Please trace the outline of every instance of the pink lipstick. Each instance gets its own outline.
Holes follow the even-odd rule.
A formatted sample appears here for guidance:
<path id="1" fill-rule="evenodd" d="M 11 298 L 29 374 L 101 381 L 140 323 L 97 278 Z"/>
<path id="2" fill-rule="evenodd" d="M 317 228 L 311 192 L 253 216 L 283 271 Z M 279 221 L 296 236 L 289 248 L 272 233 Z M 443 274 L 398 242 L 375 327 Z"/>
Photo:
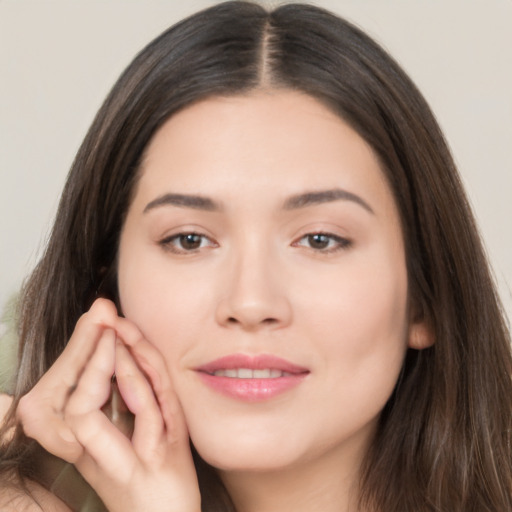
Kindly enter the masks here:
<path id="1" fill-rule="evenodd" d="M 233 354 L 210 362 L 195 369 L 204 383 L 213 390 L 228 396 L 245 401 L 262 401 L 267 400 L 287 391 L 300 384 L 309 373 L 308 369 L 294 364 L 276 356 L 264 354 L 252 356 L 243 354 Z"/>

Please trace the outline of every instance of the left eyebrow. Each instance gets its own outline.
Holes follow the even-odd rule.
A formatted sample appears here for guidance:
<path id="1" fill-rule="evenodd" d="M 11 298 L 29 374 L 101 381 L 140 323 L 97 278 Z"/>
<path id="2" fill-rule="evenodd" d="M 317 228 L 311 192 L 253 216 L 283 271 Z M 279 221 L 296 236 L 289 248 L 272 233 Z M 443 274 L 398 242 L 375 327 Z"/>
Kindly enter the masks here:
<path id="1" fill-rule="evenodd" d="M 341 200 L 350 201 L 356 203 L 370 213 L 375 215 L 375 212 L 367 202 L 359 196 L 351 192 L 341 189 L 331 189 L 329 190 L 308 192 L 290 197 L 284 203 L 283 209 L 290 210 L 304 208 L 309 206 Z"/>

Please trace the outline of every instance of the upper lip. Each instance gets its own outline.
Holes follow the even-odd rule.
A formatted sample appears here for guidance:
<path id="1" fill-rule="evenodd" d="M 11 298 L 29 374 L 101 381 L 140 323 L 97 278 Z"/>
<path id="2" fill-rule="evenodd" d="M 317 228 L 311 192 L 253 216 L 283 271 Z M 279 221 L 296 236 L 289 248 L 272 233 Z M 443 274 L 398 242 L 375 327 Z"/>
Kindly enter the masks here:
<path id="1" fill-rule="evenodd" d="M 293 374 L 300 374 L 310 372 L 307 368 L 300 366 L 275 355 L 267 354 L 250 355 L 238 353 L 222 357 L 195 368 L 194 370 L 211 374 L 219 370 L 244 368 L 256 370 L 263 369 L 274 369 Z"/>

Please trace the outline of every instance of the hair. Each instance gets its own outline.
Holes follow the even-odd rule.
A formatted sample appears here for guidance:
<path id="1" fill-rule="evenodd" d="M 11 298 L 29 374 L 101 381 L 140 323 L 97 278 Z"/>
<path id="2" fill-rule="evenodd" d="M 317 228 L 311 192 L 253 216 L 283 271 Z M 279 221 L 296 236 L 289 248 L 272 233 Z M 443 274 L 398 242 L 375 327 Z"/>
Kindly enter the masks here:
<path id="1" fill-rule="evenodd" d="M 114 86 L 94 120 L 69 173 L 46 251 L 24 288 L 20 308 L 20 346 L 12 412 L 21 396 L 28 392 L 62 352 L 80 315 L 87 310 L 99 291 L 116 301 L 116 261 L 120 232 L 137 183 L 139 167 L 149 141 L 162 124 L 181 109 L 211 96 L 243 95 L 259 89 L 294 89 L 316 98 L 341 117 L 373 148 L 390 186 L 400 214 L 405 245 L 411 307 L 417 317 L 427 322 L 435 338 L 434 346 L 421 351 L 408 349 L 399 382 L 381 415 L 378 431 L 360 470 L 360 502 L 367 510 L 393 512 L 412 511 L 477 512 L 512 510 L 512 460 L 510 447 L 512 424 L 512 364 L 509 333 L 477 229 L 446 142 L 431 111 L 414 84 L 384 50 L 358 28 L 323 9 L 303 4 L 282 5 L 270 11 L 252 2 L 226 2 L 200 12 L 171 27 L 139 53 Z M 204 511 L 235 511 L 214 470 L 196 455 Z M 2 449 L 1 471 L 17 466 L 26 476 L 30 451 L 19 434 L 15 441 Z"/>

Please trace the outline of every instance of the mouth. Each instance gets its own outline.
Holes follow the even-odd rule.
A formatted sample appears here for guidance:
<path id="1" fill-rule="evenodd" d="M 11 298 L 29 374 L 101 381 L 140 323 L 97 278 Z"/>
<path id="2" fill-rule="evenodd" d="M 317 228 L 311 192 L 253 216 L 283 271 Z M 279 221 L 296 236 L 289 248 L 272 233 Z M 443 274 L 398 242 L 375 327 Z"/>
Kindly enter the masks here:
<path id="1" fill-rule="evenodd" d="M 279 357 L 265 354 L 257 355 L 233 354 L 210 362 L 195 369 L 204 384 L 212 390 L 235 399 L 249 402 L 269 400 L 298 386 L 310 372 L 307 368 L 297 365 Z"/>
<path id="2" fill-rule="evenodd" d="M 223 369 L 215 370 L 211 375 L 218 377 L 222 377 L 244 379 L 267 379 L 278 378 L 292 375 L 291 373 L 285 372 L 278 369 L 262 369 L 240 368 L 235 369 Z"/>

